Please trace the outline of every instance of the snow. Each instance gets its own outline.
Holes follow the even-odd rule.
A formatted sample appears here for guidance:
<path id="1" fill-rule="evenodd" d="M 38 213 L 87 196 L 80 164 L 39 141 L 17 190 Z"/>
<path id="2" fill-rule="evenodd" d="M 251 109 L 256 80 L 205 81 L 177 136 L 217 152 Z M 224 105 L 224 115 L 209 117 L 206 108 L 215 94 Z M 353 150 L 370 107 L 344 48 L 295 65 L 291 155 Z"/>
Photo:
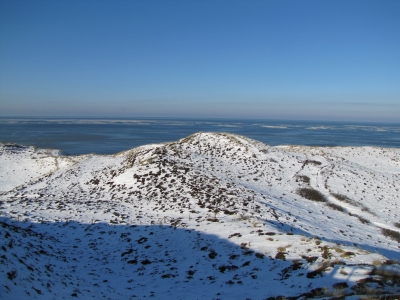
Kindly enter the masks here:
<path id="1" fill-rule="evenodd" d="M 63 156 L 60 151 L 13 145 L 0 145 L 0 196 L 1 246 L 0 298 L 19 299 L 68 299 L 72 297 L 122 299 L 263 299 L 271 297 L 317 297 L 322 290 L 327 297 L 341 286 L 340 293 L 350 296 L 360 291 L 362 286 L 380 283 L 387 293 L 399 293 L 399 283 L 389 284 L 380 269 L 399 278 L 399 203 L 400 149 L 387 149 L 371 147 L 336 147 L 270 146 L 238 135 L 222 133 L 198 133 L 176 142 L 144 146 L 113 155 Z M 321 203 L 300 196 L 299 189 L 312 189 L 324 197 Z"/>

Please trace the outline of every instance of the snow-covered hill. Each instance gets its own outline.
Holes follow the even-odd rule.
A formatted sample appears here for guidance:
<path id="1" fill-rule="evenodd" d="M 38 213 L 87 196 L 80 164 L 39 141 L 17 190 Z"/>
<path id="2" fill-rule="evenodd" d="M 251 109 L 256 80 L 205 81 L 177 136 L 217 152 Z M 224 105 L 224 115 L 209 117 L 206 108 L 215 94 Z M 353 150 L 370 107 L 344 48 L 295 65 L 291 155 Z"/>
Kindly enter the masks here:
<path id="1" fill-rule="evenodd" d="M 12 145 L 0 145 L 0 198 L 1 250 L 0 299 L 68 299 L 72 297 L 102 299 L 142 299 L 150 297 L 157 299 L 263 299 L 281 296 L 299 298 L 329 297 L 346 295 L 353 298 L 372 293 L 400 293 L 400 192 L 400 149 L 341 147 L 334 148 L 283 146 L 273 147 L 238 135 L 218 133 L 198 133 L 176 142 L 144 146 L 110 156 L 95 155 L 65 156 L 59 151 Z"/>

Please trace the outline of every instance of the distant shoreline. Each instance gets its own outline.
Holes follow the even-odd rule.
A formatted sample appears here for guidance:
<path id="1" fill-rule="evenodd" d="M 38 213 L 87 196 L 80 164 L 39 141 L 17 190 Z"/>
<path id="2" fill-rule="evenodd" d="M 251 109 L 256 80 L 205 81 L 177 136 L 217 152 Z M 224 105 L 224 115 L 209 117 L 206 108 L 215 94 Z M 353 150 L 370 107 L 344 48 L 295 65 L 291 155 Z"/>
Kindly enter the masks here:
<path id="1" fill-rule="evenodd" d="M 22 118 L 0 117 L 0 141 L 4 143 L 14 143 L 35 146 L 41 148 L 59 149 L 72 155 L 89 153 L 106 154 L 113 154 L 140 146 L 150 144 L 175 141 L 198 132 L 224 132 L 242 135 L 272 146 L 283 145 L 318 146 L 356 146 L 372 146 L 386 148 L 400 148 L 400 124 L 332 122 L 312 121 L 268 120 L 220 119 L 150 118 L 40 118 Z"/>
<path id="2" fill-rule="evenodd" d="M 248 122 L 279 122 L 290 123 L 294 122 L 299 123 L 325 123 L 355 125 L 387 125 L 400 126 L 400 122 L 365 121 L 356 121 L 311 119 L 286 119 L 262 118 L 230 117 L 223 117 L 219 118 L 215 117 L 203 117 L 205 118 L 197 117 L 141 117 L 137 116 L 127 117 L 120 117 L 84 116 L 80 117 L 68 116 L 54 116 L 56 117 L 48 116 L 0 116 L 0 123 L 5 120 L 43 120 L 50 121 L 73 120 L 87 120 L 122 121 L 127 120 L 125 121 L 143 120 L 150 121 L 171 120 L 194 121 L 231 122 L 243 121 Z"/>

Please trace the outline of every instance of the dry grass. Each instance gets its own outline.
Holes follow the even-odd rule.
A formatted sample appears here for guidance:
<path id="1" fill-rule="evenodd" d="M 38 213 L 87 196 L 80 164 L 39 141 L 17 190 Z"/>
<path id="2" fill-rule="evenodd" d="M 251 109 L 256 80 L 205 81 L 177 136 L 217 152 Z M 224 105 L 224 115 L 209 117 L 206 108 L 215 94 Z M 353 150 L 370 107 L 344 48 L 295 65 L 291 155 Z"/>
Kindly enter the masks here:
<path id="1" fill-rule="evenodd" d="M 251 217 L 249 216 L 247 216 L 243 214 L 238 214 L 238 216 L 232 220 L 235 221 L 246 221 L 251 219 Z"/>
<path id="2" fill-rule="evenodd" d="M 354 252 L 347 251 L 343 253 L 339 256 L 343 258 L 348 258 L 352 257 L 356 255 Z"/>
<path id="3" fill-rule="evenodd" d="M 381 266 L 382 265 L 382 261 L 377 259 L 376 259 L 372 261 L 372 265 L 377 266 Z"/>
<path id="4" fill-rule="evenodd" d="M 322 273 L 326 271 L 327 271 L 327 269 L 331 267 L 331 262 L 328 260 L 321 262 L 316 270 L 312 271 L 306 274 L 307 278 L 314 278 L 318 276 L 322 276 Z"/>
<path id="5" fill-rule="evenodd" d="M 287 260 L 286 259 L 286 255 L 287 253 L 282 251 L 278 251 L 275 257 L 275 259 Z"/>
<path id="6" fill-rule="evenodd" d="M 336 251 L 338 253 L 344 253 L 345 251 L 339 247 L 333 247 L 332 249 Z"/>
<path id="7" fill-rule="evenodd" d="M 277 251 L 282 252 L 286 251 L 286 247 L 279 247 L 278 246 Z"/>

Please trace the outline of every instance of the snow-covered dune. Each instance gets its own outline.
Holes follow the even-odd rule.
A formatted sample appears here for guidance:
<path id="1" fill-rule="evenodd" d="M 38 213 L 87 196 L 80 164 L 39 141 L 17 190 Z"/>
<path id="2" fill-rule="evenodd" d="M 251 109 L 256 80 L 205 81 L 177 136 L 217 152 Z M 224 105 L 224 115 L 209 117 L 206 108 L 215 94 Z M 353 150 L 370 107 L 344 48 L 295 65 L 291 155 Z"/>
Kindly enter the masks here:
<path id="1" fill-rule="evenodd" d="M 262 299 L 281 296 L 306 298 L 360 295 L 380 292 L 399 293 L 400 225 L 400 149 L 386 149 L 370 147 L 324 147 L 270 146 L 238 135 L 221 133 L 198 133 L 175 142 L 144 146 L 113 155 L 62 156 L 61 152 L 14 145 L 0 145 L 1 256 L 0 298 L 19 299 L 68 299 L 72 297 L 123 299 L 142 299 L 150 297 L 158 299 Z"/>
<path id="2" fill-rule="evenodd" d="M 4 144 L 0 143 L 0 165 L 1 169 L 0 174 L 0 192 L 4 192 L 12 189 L 20 185 L 27 184 L 39 179 L 45 175 L 50 174 L 57 170 L 62 170 L 79 161 L 79 158 L 62 156 L 62 152 L 58 150 L 48 149 L 38 149 L 34 147 L 23 146 L 14 144 Z"/>

